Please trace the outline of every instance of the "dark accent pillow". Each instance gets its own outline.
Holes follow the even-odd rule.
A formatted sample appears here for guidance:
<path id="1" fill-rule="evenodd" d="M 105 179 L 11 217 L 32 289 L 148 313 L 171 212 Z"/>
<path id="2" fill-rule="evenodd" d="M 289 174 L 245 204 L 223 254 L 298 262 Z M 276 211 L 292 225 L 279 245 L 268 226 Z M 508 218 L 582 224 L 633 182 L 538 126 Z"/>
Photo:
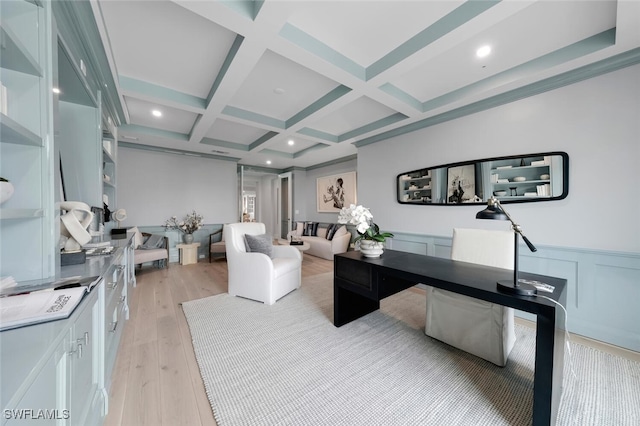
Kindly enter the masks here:
<path id="1" fill-rule="evenodd" d="M 327 228 L 327 232 L 326 239 L 331 241 L 333 238 L 335 234 L 335 233 L 339 227 L 339 225 L 337 224 L 330 224 Z"/>
<path id="2" fill-rule="evenodd" d="M 319 223 L 317 222 L 306 222 L 304 228 L 302 236 L 317 236 L 317 230 Z"/>
<path id="3" fill-rule="evenodd" d="M 245 247 L 248 252 L 256 252 L 265 254 L 272 258 L 273 252 L 273 245 L 271 236 L 267 234 L 255 235 L 251 235 L 245 234 L 244 237 L 245 243 Z"/>

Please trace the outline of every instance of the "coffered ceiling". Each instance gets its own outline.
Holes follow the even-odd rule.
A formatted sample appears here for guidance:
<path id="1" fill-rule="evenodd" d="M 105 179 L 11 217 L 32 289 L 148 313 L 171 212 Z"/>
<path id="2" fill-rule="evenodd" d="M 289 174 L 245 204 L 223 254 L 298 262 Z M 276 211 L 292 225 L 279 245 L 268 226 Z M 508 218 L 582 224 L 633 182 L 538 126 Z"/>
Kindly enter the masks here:
<path id="1" fill-rule="evenodd" d="M 638 1 L 493 0 L 393 1 L 144 1 L 90 0 L 125 116 L 118 137 L 130 147 L 175 150 L 193 154 L 212 155 L 249 165 L 275 168 L 310 167 L 354 155 L 358 145 L 382 141 L 389 137 L 576 81 L 640 61 L 640 6 Z M 490 54 L 481 58 L 475 53 L 482 45 L 491 47 Z M 152 116 L 153 109 L 161 112 L 161 117 Z"/>

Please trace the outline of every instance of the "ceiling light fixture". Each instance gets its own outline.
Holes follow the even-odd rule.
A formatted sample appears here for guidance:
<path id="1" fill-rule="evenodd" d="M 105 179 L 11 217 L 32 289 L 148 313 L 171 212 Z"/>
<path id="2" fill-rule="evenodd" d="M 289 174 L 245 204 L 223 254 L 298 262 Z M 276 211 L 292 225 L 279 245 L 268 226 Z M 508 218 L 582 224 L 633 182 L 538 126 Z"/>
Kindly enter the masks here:
<path id="1" fill-rule="evenodd" d="M 57 87 L 53 87 L 52 91 L 54 92 L 52 93 L 59 94 L 61 93 L 61 90 L 58 88 Z"/>
<path id="2" fill-rule="evenodd" d="M 477 57 L 482 58 L 488 56 L 491 52 L 491 46 L 487 45 L 480 47 L 476 52 Z"/>
<path id="3" fill-rule="evenodd" d="M 162 112 L 159 110 L 152 110 L 152 115 L 156 117 L 160 117 L 162 116 Z"/>
<path id="4" fill-rule="evenodd" d="M 271 160 L 266 160 L 266 164 L 269 165 L 272 163 Z"/>
<path id="5" fill-rule="evenodd" d="M 295 142 L 293 139 L 289 139 L 291 140 L 288 140 L 288 145 L 292 146 L 296 143 Z"/>
<path id="6" fill-rule="evenodd" d="M 285 93 L 285 89 L 281 88 L 274 88 L 273 91 L 275 94 L 281 95 Z"/>

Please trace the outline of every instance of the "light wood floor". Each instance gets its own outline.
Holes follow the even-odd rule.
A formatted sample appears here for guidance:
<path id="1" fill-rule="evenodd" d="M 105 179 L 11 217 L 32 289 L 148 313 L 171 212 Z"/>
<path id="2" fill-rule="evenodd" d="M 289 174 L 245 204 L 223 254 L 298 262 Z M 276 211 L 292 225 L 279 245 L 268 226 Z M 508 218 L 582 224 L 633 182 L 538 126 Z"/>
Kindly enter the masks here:
<path id="1" fill-rule="evenodd" d="M 136 270 L 137 286 L 129 296 L 130 317 L 125 326 L 114 369 L 112 385 L 109 397 L 109 410 L 104 426 L 155 426 L 168 425 L 209 426 L 216 425 L 195 358 L 187 323 L 180 306 L 181 302 L 198 299 L 217 294 L 227 292 L 227 264 L 223 258 L 210 263 L 204 260 L 195 265 L 182 266 L 172 263 L 169 268 L 158 269 L 148 265 Z M 333 262 L 304 254 L 302 278 L 333 271 Z"/>
<path id="2" fill-rule="evenodd" d="M 157 426 L 166 425 L 211 426 L 216 425 L 195 358 L 187 323 L 180 306 L 181 302 L 227 292 L 227 262 L 221 259 L 213 262 L 201 261 L 195 265 L 182 266 L 178 264 L 171 264 L 169 268 L 159 269 L 149 266 L 136 270 L 137 286 L 130 295 L 130 318 L 125 325 L 114 369 L 108 414 L 105 420 L 105 426 Z M 333 262 L 304 254 L 302 274 L 303 278 L 333 271 Z M 640 354 L 572 335 L 570 340 L 638 361 L 640 361 Z M 532 326 L 531 322 L 516 320 L 521 323 Z"/>

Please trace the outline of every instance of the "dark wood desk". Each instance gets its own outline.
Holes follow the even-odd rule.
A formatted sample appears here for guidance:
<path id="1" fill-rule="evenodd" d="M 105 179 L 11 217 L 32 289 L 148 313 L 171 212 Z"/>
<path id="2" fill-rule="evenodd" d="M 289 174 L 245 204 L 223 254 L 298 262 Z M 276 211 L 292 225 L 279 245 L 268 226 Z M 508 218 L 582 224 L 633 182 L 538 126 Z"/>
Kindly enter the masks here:
<path id="1" fill-rule="evenodd" d="M 380 300 L 417 284 L 421 283 L 531 313 L 537 315 L 533 405 L 533 426 L 555 424 L 562 390 L 565 331 L 565 319 L 561 308 L 549 300 L 533 296 L 519 296 L 497 292 L 496 281 L 512 279 L 512 271 L 445 259 L 390 250 L 386 250 L 380 258 L 364 258 L 360 252 L 348 252 L 334 256 L 334 325 L 339 327 L 378 309 L 380 305 Z M 566 302 L 566 280 L 557 278 L 521 272 L 520 277 L 545 282 L 556 287 L 553 293 L 540 292 L 565 306 Z"/>

